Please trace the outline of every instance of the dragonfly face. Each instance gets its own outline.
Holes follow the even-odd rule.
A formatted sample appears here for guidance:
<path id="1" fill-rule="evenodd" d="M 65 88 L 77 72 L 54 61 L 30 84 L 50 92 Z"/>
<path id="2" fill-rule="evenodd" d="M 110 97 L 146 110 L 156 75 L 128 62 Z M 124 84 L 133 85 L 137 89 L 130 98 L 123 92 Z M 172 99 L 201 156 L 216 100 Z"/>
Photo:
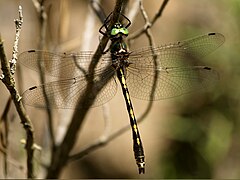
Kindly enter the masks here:
<path id="1" fill-rule="evenodd" d="M 110 35 L 110 39 L 123 37 L 124 36 L 128 36 L 128 29 L 124 27 L 123 26 L 121 23 L 116 23 L 111 30 Z"/>

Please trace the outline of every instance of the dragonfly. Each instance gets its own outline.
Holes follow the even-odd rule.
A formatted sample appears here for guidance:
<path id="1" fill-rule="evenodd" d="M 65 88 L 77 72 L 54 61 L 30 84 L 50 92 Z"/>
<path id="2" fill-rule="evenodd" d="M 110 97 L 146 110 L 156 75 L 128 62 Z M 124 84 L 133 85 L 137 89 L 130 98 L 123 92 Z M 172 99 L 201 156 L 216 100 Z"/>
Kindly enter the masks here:
<path id="1" fill-rule="evenodd" d="M 104 52 L 98 64 L 92 73 L 88 72 L 89 64 L 91 63 L 94 52 L 84 51 L 77 53 L 60 53 L 38 50 L 32 50 L 23 52 L 19 57 L 20 62 L 29 68 L 39 72 L 39 62 L 43 71 L 48 75 L 58 77 L 58 80 L 50 82 L 37 86 L 30 87 L 22 94 L 23 103 L 30 106 L 48 108 L 46 104 L 45 97 L 49 99 L 50 108 L 66 108 L 77 109 L 83 108 L 76 105 L 85 94 L 88 89 L 88 99 L 95 98 L 91 106 L 94 107 L 99 106 L 107 102 L 115 96 L 117 89 L 117 82 L 119 82 L 121 87 L 129 117 L 132 132 L 133 146 L 133 150 L 139 174 L 145 174 L 145 158 L 143 146 L 132 103 L 130 97 L 149 101 L 160 100 L 174 97 L 208 88 L 216 83 L 219 79 L 218 72 L 212 68 L 199 63 L 202 58 L 215 50 L 224 43 L 224 36 L 219 33 L 210 33 L 186 40 L 155 47 L 147 47 L 133 51 L 129 51 L 125 38 L 129 35 L 128 27 L 131 25 L 131 21 L 124 15 L 120 14 L 125 23 L 119 21 L 110 28 L 110 22 L 112 15 L 110 14 L 106 19 L 99 31 L 104 36 L 108 36 L 111 42 L 108 50 Z M 92 85 L 92 90 L 87 88 L 90 82 Z M 153 50 L 156 56 L 153 56 Z"/>

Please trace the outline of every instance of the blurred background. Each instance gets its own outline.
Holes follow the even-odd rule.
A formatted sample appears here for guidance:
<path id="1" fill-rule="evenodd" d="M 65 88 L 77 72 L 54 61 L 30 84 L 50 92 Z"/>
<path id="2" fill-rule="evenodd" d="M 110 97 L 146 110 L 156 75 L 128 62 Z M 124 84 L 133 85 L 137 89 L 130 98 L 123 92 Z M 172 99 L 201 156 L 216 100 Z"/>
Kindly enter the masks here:
<path id="1" fill-rule="evenodd" d="M 199 1 L 185 0 L 178 1 L 174 0 L 169 0 L 164 12 L 151 29 L 156 44 L 160 45 L 175 42 L 211 32 L 221 32 L 225 37 L 227 42 L 213 53 L 202 60 L 208 66 L 214 67 L 220 73 L 220 80 L 214 88 L 205 91 L 197 92 L 174 98 L 155 102 L 149 114 L 139 126 L 146 157 L 146 173 L 139 176 L 132 150 L 132 139 L 130 130 L 79 160 L 69 163 L 61 174 L 61 178 L 195 178 L 236 179 L 240 178 L 240 125 L 239 121 L 240 115 L 240 42 L 240 0 L 203 0 Z M 89 50 L 94 51 L 99 43 L 100 35 L 98 31 L 102 24 L 91 9 L 87 0 L 49 0 L 44 3 L 48 16 L 45 40 L 43 48 L 50 51 L 63 52 Z M 14 19 L 18 18 L 18 6 L 21 5 L 23 9 L 24 22 L 20 39 L 19 52 L 41 47 L 41 27 L 39 16 L 32 1 L 16 0 L 0 0 L 0 32 L 7 56 L 10 60 L 15 33 Z M 130 123 L 121 91 L 119 87 L 116 96 L 108 103 L 101 107 L 91 108 L 79 134 L 78 141 L 71 153 L 79 152 L 85 147 L 91 144 L 101 136 L 105 127 L 104 112 L 108 112 L 108 116 L 110 123 L 110 133 L 115 131 Z M 8 173 L 8 178 L 26 178 L 26 157 L 23 145 L 20 141 L 26 137 L 13 104 L 8 114 L 9 121 Z M 36 177 L 41 178 L 45 177 L 46 167 L 50 162 L 49 133 L 46 118 L 46 110 L 26 106 L 29 115 L 34 125 L 36 139 L 36 143 L 42 147 L 42 151 L 36 151 L 34 160 Z M 38 73 L 19 65 L 15 76 L 18 84 L 18 88 L 21 93 L 29 87 L 40 83 Z M 53 110 L 54 130 L 57 143 L 62 140 L 73 110 Z M 135 0 L 130 0 L 126 10 L 126 15 L 131 17 L 131 8 L 136 8 L 136 14 L 129 29 L 130 34 L 144 26 L 144 21 Z M 143 1 L 143 5 L 150 20 L 158 12 L 163 0 Z M 4 85 L 0 82 L 0 115 L 4 111 L 9 95 L 9 93 Z M 148 102 L 133 99 L 135 113 L 137 118 L 141 116 L 146 109 Z M 131 51 L 148 45 L 148 40 L 144 34 L 131 43 Z M 114 9 L 115 1 L 103 0 L 101 2 L 106 15 Z M 4 162 L 1 153 L 0 178 L 4 178 Z"/>

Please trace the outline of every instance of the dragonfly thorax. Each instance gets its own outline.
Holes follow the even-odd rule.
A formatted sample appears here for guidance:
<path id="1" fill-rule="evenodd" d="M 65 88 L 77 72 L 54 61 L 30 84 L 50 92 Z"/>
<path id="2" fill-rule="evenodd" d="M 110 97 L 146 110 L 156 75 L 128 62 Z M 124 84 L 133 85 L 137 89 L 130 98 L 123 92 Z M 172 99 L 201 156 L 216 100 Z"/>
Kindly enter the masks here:
<path id="1" fill-rule="evenodd" d="M 112 42 L 110 48 L 111 55 L 112 61 L 112 66 L 116 69 L 120 68 L 121 67 L 125 68 L 125 67 L 129 66 L 128 57 L 129 59 L 130 52 L 129 52 L 126 44 L 122 38 L 117 38 L 119 39 L 112 40 Z"/>

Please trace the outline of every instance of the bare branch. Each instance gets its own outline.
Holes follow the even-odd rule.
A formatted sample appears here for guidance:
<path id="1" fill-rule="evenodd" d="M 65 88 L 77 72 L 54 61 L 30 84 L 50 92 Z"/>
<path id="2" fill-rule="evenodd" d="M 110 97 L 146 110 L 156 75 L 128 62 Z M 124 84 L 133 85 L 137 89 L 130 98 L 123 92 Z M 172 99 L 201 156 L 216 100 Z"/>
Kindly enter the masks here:
<path id="1" fill-rule="evenodd" d="M 21 98 L 16 88 L 15 84 L 15 80 L 13 76 L 14 72 L 15 74 L 16 62 L 17 62 L 15 58 L 18 56 L 15 56 L 11 63 L 10 61 L 10 66 L 9 64 L 6 57 L 2 40 L 0 38 L 0 50 L 1 68 L 3 72 L 2 81 L 5 85 L 9 91 L 18 113 L 21 120 L 21 122 L 26 133 L 26 144 L 25 148 L 27 153 L 27 170 L 28 170 L 27 174 L 28 178 L 32 178 L 34 177 L 33 170 L 33 158 L 34 150 L 33 146 L 34 142 L 34 135 L 32 123 L 27 115 L 25 110 L 21 101 Z M 14 56 L 16 55 L 18 47 L 18 42 L 20 34 L 20 30 L 22 25 L 23 20 L 22 13 L 22 9 L 20 5 L 19 8 L 19 16 L 20 21 L 16 20 L 15 19 L 17 41 L 15 41 L 14 46 L 15 46 L 13 52 Z"/>
<path id="2" fill-rule="evenodd" d="M 17 57 L 18 51 L 18 44 L 21 30 L 23 22 L 23 17 L 22 8 L 23 7 L 19 6 L 19 10 L 18 11 L 19 15 L 19 19 L 15 19 L 14 22 L 15 22 L 16 30 L 15 39 L 13 47 L 12 58 L 10 61 L 10 68 L 11 74 L 14 74 L 16 70 Z"/>
<path id="3" fill-rule="evenodd" d="M 152 34 L 151 33 L 149 30 L 149 29 L 151 26 L 151 24 L 147 15 L 146 11 L 144 9 L 143 5 L 142 0 L 139 0 L 140 9 L 142 14 L 145 21 L 145 26 L 146 28 L 145 33 L 147 36 L 148 37 L 150 46 L 153 47 L 155 46 Z M 152 50 L 153 52 L 153 49 Z"/>
<path id="4" fill-rule="evenodd" d="M 102 23 L 104 23 L 104 21 L 106 18 L 107 17 L 101 5 L 100 4 L 99 0 L 91 0 L 90 2 L 91 8 L 92 8 L 94 12 Z"/>
<path id="5" fill-rule="evenodd" d="M 152 21 L 148 21 L 148 23 L 140 29 L 134 33 L 130 36 L 129 35 L 128 41 L 130 42 L 132 40 L 137 38 L 147 31 L 147 29 L 151 28 L 155 23 L 157 19 L 161 17 L 162 13 L 166 6 L 169 0 L 164 0 L 158 12 L 154 17 Z"/>
<path id="6" fill-rule="evenodd" d="M 8 138 L 9 128 L 8 115 L 11 105 L 11 98 L 10 96 L 5 107 L 2 115 L 0 121 L 0 130 L 1 144 L 4 149 L 0 152 L 3 152 L 4 160 L 4 175 L 6 179 L 8 176 L 8 165 L 7 161 L 8 155 Z"/>
<path id="7" fill-rule="evenodd" d="M 80 100 L 78 104 L 78 107 L 82 107 L 81 110 L 77 109 L 74 113 L 68 129 L 62 143 L 60 145 L 56 150 L 54 154 L 53 155 L 52 160 L 50 166 L 48 170 L 47 178 L 57 178 L 68 161 L 69 154 L 75 144 L 77 137 L 78 133 L 80 129 L 84 119 L 89 109 L 93 103 L 95 98 L 97 94 L 89 100 L 88 93 L 89 95 L 89 91 L 92 91 L 93 87 L 93 83 L 89 82 L 87 85 L 85 93 Z M 103 36 L 97 49 L 93 57 L 89 67 L 89 73 L 90 75 L 94 74 L 94 70 L 99 61 L 99 60 L 102 55 L 104 49 L 107 44 L 109 38 L 105 36 Z M 115 9 L 114 9 L 110 25 L 111 26 L 118 21 L 121 11 L 123 3 L 124 0 L 117 0 L 116 3 Z M 104 85 L 101 84 L 102 88 Z"/>
<path id="8" fill-rule="evenodd" d="M 132 23 L 134 22 L 138 12 L 139 2 L 138 1 L 134 1 L 132 5 L 129 9 L 130 9 L 127 15 L 126 16 L 130 19 Z"/>
<path id="9" fill-rule="evenodd" d="M 166 6 L 169 1 L 170 0 L 164 0 L 159 10 L 155 16 L 154 17 L 152 21 L 151 20 L 151 25 L 155 24 L 156 20 L 161 17 L 162 14 L 164 9 L 165 9 Z"/>
<path id="10" fill-rule="evenodd" d="M 139 0 L 140 9 L 145 21 L 145 26 L 147 27 L 149 26 L 149 28 L 146 29 L 145 33 L 149 41 L 149 43 L 151 50 L 154 63 L 157 68 L 157 55 L 154 50 L 155 44 L 154 39 L 150 30 L 150 27 L 151 26 L 148 25 L 153 24 L 149 22 L 149 19 L 145 10 L 144 9 L 143 5 L 142 0 Z M 154 95 L 156 89 L 158 74 L 160 73 L 157 71 L 155 71 L 153 84 L 152 87 L 150 98 L 151 98 L 151 100 Z M 149 113 L 153 103 L 153 101 L 149 101 L 148 105 L 144 113 L 140 117 L 138 122 L 141 122 L 147 115 Z"/>
<path id="11" fill-rule="evenodd" d="M 69 156 L 69 162 L 74 161 L 80 159 L 84 156 L 97 149 L 102 146 L 106 145 L 110 140 L 111 134 L 110 136 L 111 122 L 109 116 L 109 106 L 105 104 L 103 108 L 103 112 L 104 120 L 105 124 L 103 134 L 94 142 L 82 149 L 80 152 L 73 155 Z M 129 127 L 129 126 L 130 125 L 126 126 Z"/>
<path id="12" fill-rule="evenodd" d="M 47 22 L 48 16 L 45 9 L 44 4 L 44 0 L 39 1 L 37 0 L 32 0 L 32 1 L 39 16 L 40 30 L 40 41 L 38 45 L 39 50 L 43 50 L 45 45 L 46 34 L 47 26 Z M 56 145 L 55 141 L 53 125 L 53 116 L 50 108 L 48 108 L 46 109 L 47 113 L 47 119 L 50 136 L 52 151 L 54 150 Z M 41 66 L 41 64 L 38 64 L 40 73 L 40 80 L 42 84 L 44 84 L 46 80 L 44 74 L 43 69 Z M 50 104 L 47 96 L 46 95 L 45 89 L 44 88 L 43 92 L 45 100 L 47 107 L 50 107 Z"/>

